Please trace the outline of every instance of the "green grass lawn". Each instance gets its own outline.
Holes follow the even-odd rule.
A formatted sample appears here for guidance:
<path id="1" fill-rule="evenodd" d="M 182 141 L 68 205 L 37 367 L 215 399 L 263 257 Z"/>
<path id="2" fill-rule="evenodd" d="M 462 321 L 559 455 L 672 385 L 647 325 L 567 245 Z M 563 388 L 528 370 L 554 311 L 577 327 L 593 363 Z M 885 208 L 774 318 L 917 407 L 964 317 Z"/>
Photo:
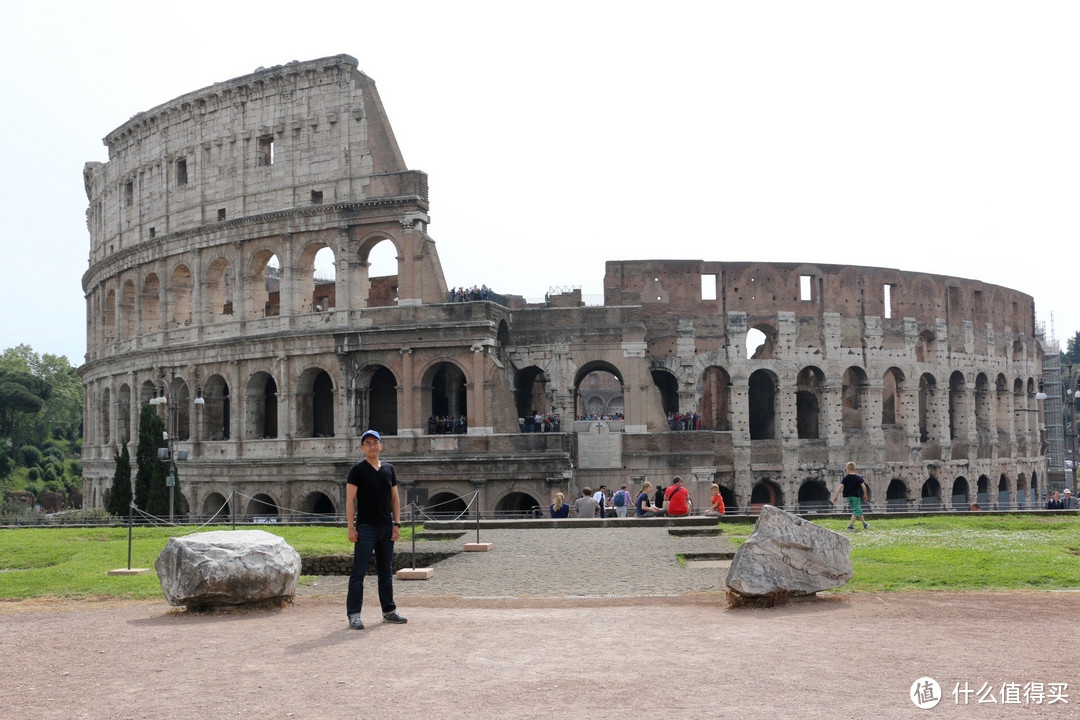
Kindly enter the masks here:
<path id="1" fill-rule="evenodd" d="M 816 522 L 826 528 L 846 534 L 851 540 L 854 578 L 840 590 L 846 592 L 937 590 L 1009 590 L 1013 589 L 1080 590 L 1080 517 L 1016 515 L 966 515 L 921 517 L 876 520 L 869 518 L 870 530 L 846 531 L 847 519 L 822 519 Z M 725 533 L 736 545 L 748 537 L 753 527 L 724 524 Z"/>
<path id="2" fill-rule="evenodd" d="M 967 515 L 871 520 L 871 530 L 846 533 L 851 539 L 854 577 L 840 592 L 936 590 L 1075 590 L 1080 587 L 1080 517 Z M 150 599 L 161 598 L 161 587 L 152 565 L 169 538 L 197 531 L 195 527 L 170 528 L 134 527 L 131 566 L 150 568 L 150 573 L 130 576 L 107 575 L 109 570 L 128 567 L 128 528 L 33 528 L 0 530 L 0 601 L 48 596 Z M 352 552 L 342 527 L 260 527 L 281 536 L 303 556 Z M 724 534 L 737 545 L 751 533 L 753 525 L 724 522 Z M 822 518 L 815 522 L 837 532 L 845 532 L 846 520 Z M 406 527 L 402 540 L 409 538 Z"/>

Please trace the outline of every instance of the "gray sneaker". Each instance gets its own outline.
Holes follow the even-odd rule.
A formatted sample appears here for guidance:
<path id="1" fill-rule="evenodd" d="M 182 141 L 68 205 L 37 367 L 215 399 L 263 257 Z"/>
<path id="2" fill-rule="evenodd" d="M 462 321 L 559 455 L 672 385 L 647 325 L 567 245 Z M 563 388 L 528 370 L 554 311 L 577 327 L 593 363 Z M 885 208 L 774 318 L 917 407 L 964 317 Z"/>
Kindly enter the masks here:
<path id="1" fill-rule="evenodd" d="M 365 628 L 364 624 L 361 619 L 361 616 L 358 614 L 350 617 L 349 620 L 349 628 L 356 630 L 361 630 Z"/>
<path id="2" fill-rule="evenodd" d="M 395 611 L 383 613 L 383 623 L 403 624 L 407 623 L 407 619 L 401 616 Z"/>

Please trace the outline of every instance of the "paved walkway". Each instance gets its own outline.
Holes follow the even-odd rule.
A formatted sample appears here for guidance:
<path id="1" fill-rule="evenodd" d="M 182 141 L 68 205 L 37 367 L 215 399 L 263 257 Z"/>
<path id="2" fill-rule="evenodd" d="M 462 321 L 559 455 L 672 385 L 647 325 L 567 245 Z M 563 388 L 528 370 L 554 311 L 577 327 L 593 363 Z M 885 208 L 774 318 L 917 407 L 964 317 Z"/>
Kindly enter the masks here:
<path id="1" fill-rule="evenodd" d="M 727 539 L 721 536 L 678 536 L 669 534 L 669 527 L 560 527 L 556 529 L 481 529 L 479 541 L 493 544 L 488 552 L 463 552 L 433 565 L 433 576 L 426 580 L 395 581 L 395 598 L 406 601 L 411 597 L 500 598 L 563 597 L 655 597 L 726 591 L 724 579 L 729 561 L 693 560 L 694 556 L 729 554 L 735 549 Z M 300 595 L 344 594 L 347 577 L 320 577 L 313 586 L 301 587 Z M 459 549 L 478 538 L 474 529 L 451 541 L 417 541 L 416 550 L 442 550 L 450 546 Z M 408 554 L 412 547 L 411 541 L 397 543 L 396 552 Z M 690 555 L 690 561 L 679 564 L 679 554 Z"/>

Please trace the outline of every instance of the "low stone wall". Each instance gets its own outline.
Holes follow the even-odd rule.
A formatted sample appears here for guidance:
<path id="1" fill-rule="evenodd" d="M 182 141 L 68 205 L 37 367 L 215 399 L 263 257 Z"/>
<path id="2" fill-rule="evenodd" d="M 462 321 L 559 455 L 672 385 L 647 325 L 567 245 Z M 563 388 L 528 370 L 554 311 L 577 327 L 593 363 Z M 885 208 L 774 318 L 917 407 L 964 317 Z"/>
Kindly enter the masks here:
<path id="1" fill-rule="evenodd" d="M 351 554 L 342 554 L 315 556 L 301 556 L 301 575 L 351 575 L 353 558 Z M 416 551 L 415 556 L 415 566 L 413 552 L 406 551 L 395 552 L 393 565 L 395 572 L 404 568 L 421 567 L 429 567 L 442 560 L 457 554 L 461 550 L 445 551 Z M 368 569 L 368 574 L 375 574 L 375 565 L 373 557 Z"/>

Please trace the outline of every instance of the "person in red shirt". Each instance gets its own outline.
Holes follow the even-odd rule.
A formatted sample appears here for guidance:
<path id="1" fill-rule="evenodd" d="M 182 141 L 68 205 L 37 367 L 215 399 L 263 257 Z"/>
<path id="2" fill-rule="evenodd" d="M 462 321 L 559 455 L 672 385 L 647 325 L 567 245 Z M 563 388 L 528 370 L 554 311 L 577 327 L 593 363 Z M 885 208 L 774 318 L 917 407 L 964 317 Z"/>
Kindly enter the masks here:
<path id="1" fill-rule="evenodd" d="M 675 476 L 671 485 L 665 491 L 665 503 L 664 508 L 668 516 L 685 516 L 690 514 L 690 509 L 691 503 L 688 490 L 682 483 L 682 478 L 679 476 Z"/>
<path id="2" fill-rule="evenodd" d="M 725 514 L 726 509 L 724 501 L 717 484 L 712 484 L 711 489 L 710 508 L 703 514 L 710 516 L 717 516 Z"/>

